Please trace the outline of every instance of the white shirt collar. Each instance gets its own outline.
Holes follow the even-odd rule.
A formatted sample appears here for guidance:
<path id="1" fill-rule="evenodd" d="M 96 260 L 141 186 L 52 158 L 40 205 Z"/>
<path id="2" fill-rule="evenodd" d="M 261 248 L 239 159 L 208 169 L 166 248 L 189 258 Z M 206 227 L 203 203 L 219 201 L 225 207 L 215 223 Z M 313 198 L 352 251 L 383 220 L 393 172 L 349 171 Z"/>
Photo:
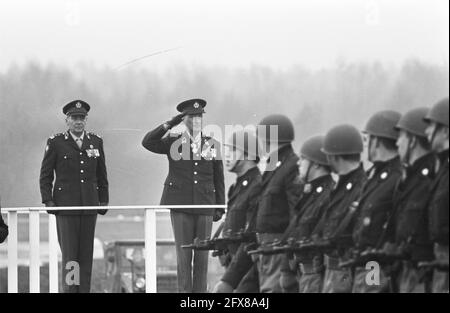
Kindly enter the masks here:
<path id="1" fill-rule="evenodd" d="M 75 136 L 72 132 L 69 131 L 70 134 L 74 140 L 75 141 L 77 141 L 77 139 L 81 139 L 82 142 L 84 140 L 84 136 L 85 132 L 82 133 L 80 137 Z"/>

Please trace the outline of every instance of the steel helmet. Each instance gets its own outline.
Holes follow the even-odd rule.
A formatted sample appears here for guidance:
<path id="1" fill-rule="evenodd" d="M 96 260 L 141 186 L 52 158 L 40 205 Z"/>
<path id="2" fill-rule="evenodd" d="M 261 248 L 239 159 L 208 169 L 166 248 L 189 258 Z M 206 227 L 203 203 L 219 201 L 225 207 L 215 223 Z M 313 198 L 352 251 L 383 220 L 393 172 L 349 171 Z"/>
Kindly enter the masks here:
<path id="1" fill-rule="evenodd" d="M 261 146 L 259 140 L 254 131 L 240 130 L 235 132 L 230 136 L 228 140 L 224 145 L 227 146 L 232 147 L 248 155 L 250 159 L 254 160 L 258 160 L 261 154 Z"/>
<path id="2" fill-rule="evenodd" d="M 270 141 L 272 136 L 270 136 L 270 126 L 278 126 L 278 143 L 291 143 L 294 139 L 294 128 L 293 124 L 289 118 L 284 115 L 278 114 L 274 114 L 266 117 L 262 119 L 258 126 L 258 136 L 262 139 L 267 140 L 265 141 Z M 265 134 L 260 132 L 261 127 L 265 128 Z"/>
<path id="3" fill-rule="evenodd" d="M 329 164 L 326 156 L 321 150 L 323 146 L 324 140 L 324 136 L 319 135 L 311 137 L 304 142 L 302 146 L 300 151 L 300 155 L 313 162 L 317 164 L 328 166 Z"/>
<path id="4" fill-rule="evenodd" d="M 404 130 L 412 134 L 417 136 L 426 138 L 427 136 L 425 132 L 427 125 L 425 121 L 425 117 L 427 116 L 429 109 L 425 107 L 419 107 L 421 108 L 416 108 L 409 111 L 404 114 L 396 125 L 396 129 L 400 130 Z"/>
<path id="5" fill-rule="evenodd" d="M 397 129 L 395 128 L 401 117 L 401 115 L 399 112 L 391 110 L 385 110 L 376 113 L 369 119 L 363 131 L 365 133 L 373 136 L 397 140 L 399 133 Z"/>
<path id="6" fill-rule="evenodd" d="M 344 155 L 359 154 L 363 152 L 363 144 L 362 137 L 358 129 L 351 125 L 346 124 L 342 124 L 334 127 L 328 131 L 325 137 L 323 146 L 322 151 L 327 155 Z"/>
<path id="7" fill-rule="evenodd" d="M 444 98 L 434 105 L 432 107 L 428 112 L 424 120 L 428 123 L 432 121 L 446 126 L 449 127 L 449 98 Z"/>

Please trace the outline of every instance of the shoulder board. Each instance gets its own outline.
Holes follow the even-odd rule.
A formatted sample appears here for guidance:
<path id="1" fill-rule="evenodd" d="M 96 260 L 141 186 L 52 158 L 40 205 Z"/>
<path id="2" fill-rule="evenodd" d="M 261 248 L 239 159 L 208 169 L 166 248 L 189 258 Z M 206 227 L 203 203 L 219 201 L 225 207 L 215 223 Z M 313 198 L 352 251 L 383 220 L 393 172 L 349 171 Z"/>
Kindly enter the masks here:
<path id="1" fill-rule="evenodd" d="M 48 138 L 51 140 L 56 139 L 54 138 L 62 136 L 65 134 L 61 133 L 57 133 L 57 134 L 52 135 Z"/>
<path id="2" fill-rule="evenodd" d="M 99 135 L 95 133 L 91 132 L 87 133 L 91 136 L 94 136 L 99 138 L 102 139 L 102 136 Z"/>
<path id="3" fill-rule="evenodd" d="M 174 133 L 170 132 L 169 135 L 170 137 L 175 138 L 179 137 L 183 134 L 179 133 Z"/>

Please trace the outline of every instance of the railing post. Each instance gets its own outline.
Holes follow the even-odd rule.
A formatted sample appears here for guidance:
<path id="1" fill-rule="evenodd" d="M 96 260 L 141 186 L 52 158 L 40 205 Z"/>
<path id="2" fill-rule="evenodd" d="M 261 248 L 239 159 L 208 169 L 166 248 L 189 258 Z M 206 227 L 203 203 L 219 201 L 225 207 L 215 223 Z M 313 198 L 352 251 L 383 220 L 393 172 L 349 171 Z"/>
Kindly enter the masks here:
<path id="1" fill-rule="evenodd" d="M 157 277 L 156 254 L 156 212 L 151 209 L 146 209 L 145 212 L 145 264 L 146 286 L 146 293 L 157 293 Z"/>
<path id="2" fill-rule="evenodd" d="M 39 215 L 39 211 L 35 210 L 31 210 L 29 216 L 29 232 L 30 254 L 30 264 L 29 269 L 30 277 L 29 275 L 30 283 L 30 293 L 40 293 L 40 232 L 39 221 L 40 223 Z"/>
<path id="3" fill-rule="evenodd" d="M 58 267 L 58 244 L 56 222 L 56 216 L 52 214 L 49 214 L 48 226 L 49 246 L 49 293 L 59 293 Z"/>
<path id="4" fill-rule="evenodd" d="M 18 216 L 16 211 L 8 211 L 8 224 L 9 228 L 8 243 L 8 293 L 18 293 L 18 222 L 17 218 Z"/>

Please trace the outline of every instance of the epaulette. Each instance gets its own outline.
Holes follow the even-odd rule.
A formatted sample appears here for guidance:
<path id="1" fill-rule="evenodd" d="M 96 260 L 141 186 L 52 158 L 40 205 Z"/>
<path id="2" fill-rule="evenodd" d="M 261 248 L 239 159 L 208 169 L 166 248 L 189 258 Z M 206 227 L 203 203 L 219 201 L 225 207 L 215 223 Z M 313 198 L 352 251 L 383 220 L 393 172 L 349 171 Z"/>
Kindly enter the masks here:
<path id="1" fill-rule="evenodd" d="M 63 136 L 65 134 L 61 133 L 56 133 L 58 134 L 55 134 L 49 137 L 50 140 L 52 140 L 56 138 L 57 137 Z"/>
<path id="2" fill-rule="evenodd" d="M 90 136 L 94 136 L 99 138 L 102 139 L 102 136 L 101 136 L 97 134 L 92 132 L 88 132 L 89 137 Z"/>

